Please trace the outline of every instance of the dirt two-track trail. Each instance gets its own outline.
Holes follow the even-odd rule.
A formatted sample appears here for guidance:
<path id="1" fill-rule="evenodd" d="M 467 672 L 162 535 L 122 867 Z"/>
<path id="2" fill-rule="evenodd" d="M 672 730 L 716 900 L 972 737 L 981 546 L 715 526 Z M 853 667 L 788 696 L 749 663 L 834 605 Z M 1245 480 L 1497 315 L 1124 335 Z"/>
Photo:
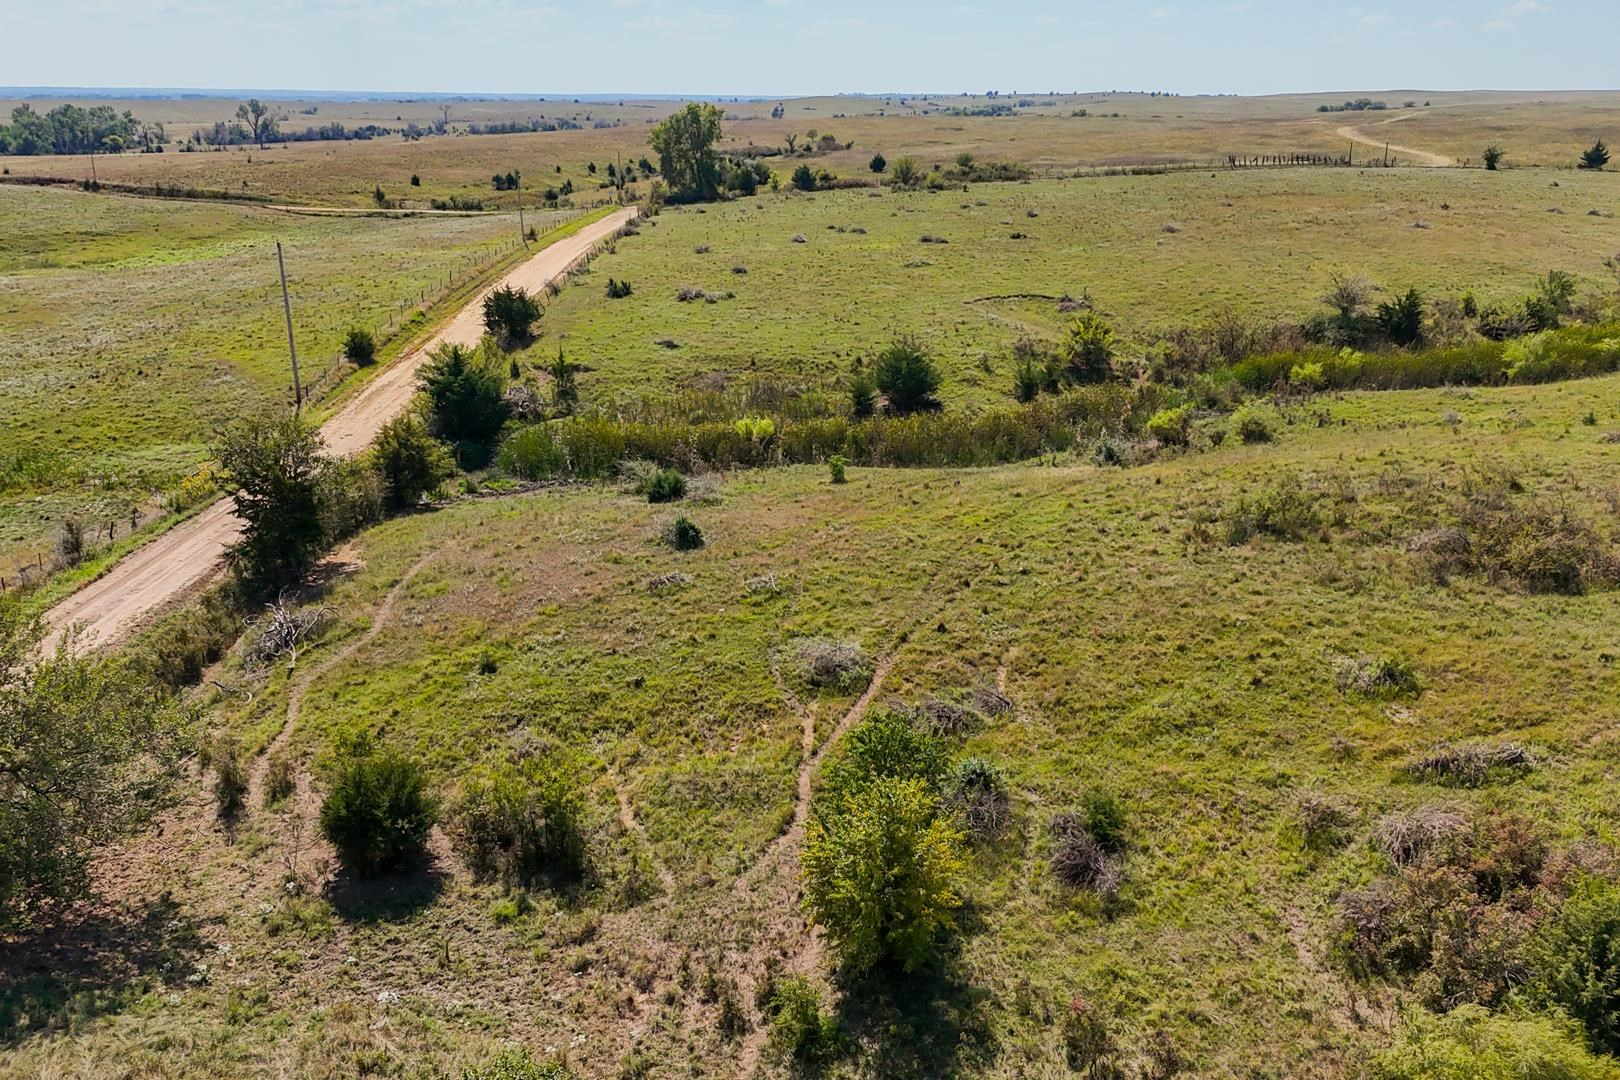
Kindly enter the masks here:
<path id="1" fill-rule="evenodd" d="M 241 524 L 227 499 L 221 499 L 193 518 L 162 534 L 125 557 L 106 573 L 75 592 L 47 612 L 45 650 L 53 653 L 71 627 L 77 630 L 77 645 L 89 649 L 117 643 L 169 600 L 214 577 L 221 570 L 226 550 L 239 537 Z M 473 298 L 429 339 L 378 374 L 320 428 L 326 448 L 336 456 L 354 456 L 366 448 L 383 425 L 406 409 L 415 392 L 417 372 L 432 349 L 447 343 L 475 346 L 483 335 L 482 300 L 489 290 L 505 284 L 536 293 L 562 278 L 602 242 L 611 238 L 640 213 L 637 207 L 627 207 L 549 245 Z"/>

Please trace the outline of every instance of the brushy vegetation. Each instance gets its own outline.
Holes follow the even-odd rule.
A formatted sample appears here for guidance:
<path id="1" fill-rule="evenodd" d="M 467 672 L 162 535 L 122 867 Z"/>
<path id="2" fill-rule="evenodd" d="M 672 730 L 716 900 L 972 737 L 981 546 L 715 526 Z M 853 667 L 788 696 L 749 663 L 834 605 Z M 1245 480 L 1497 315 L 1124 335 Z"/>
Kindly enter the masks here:
<path id="1" fill-rule="evenodd" d="M 340 748 L 331 785 L 320 810 L 320 829 L 346 867 L 364 878 L 407 868 L 422 857 L 429 830 L 438 819 L 438 803 L 428 790 L 426 776 L 420 764 L 391 749 L 377 748 L 362 738 Z"/>
<path id="2" fill-rule="evenodd" d="M 472 779 L 449 812 L 454 844 L 476 880 L 496 880 L 510 887 L 528 887 L 547 880 L 564 881 L 577 877 L 585 866 L 585 809 L 581 794 L 566 764 L 554 761 L 530 759 L 497 767 L 488 776 Z"/>

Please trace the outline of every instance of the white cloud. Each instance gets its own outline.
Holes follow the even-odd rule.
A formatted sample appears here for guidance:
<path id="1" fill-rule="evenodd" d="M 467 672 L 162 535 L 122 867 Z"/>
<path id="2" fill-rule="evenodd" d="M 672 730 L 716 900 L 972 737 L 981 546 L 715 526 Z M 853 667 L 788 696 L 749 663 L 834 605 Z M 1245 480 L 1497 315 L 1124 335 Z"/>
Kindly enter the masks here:
<path id="1" fill-rule="evenodd" d="M 1547 13 L 1553 10 L 1549 5 L 1538 0 L 1516 0 L 1516 2 L 1503 9 L 1503 14 L 1514 17 L 1526 15 Z"/>

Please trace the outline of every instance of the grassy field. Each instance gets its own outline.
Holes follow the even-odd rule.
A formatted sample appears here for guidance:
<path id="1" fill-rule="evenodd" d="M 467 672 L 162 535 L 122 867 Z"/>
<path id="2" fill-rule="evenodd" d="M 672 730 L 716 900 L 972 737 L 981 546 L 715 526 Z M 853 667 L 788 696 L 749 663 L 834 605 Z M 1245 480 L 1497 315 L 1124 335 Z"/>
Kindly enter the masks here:
<path id="1" fill-rule="evenodd" d="M 817 156 L 812 164 L 845 176 L 863 176 L 873 152 L 947 165 L 961 152 L 1020 163 L 1045 176 L 1116 166 L 1166 163 L 1224 166 L 1229 155 L 1345 154 L 1351 143 L 1339 129 L 1349 124 L 1375 145 L 1387 140 L 1451 161 L 1478 163 L 1484 146 L 1497 141 L 1509 151 L 1509 164 L 1568 168 L 1597 137 L 1620 138 L 1620 93 L 1437 93 L 1403 90 L 1370 94 L 1389 103 L 1389 111 L 1319 114 L 1316 108 L 1360 93 L 1259 97 L 1157 97 L 1141 94 L 1030 95 L 998 102 L 1016 110 L 1009 116 L 962 115 L 990 104 L 982 97 L 846 97 L 726 102 L 726 147 L 782 147 L 790 133 L 808 145 L 810 130 L 854 146 Z M 667 100 L 590 103 L 558 101 L 452 102 L 451 135 L 407 142 L 396 136 L 365 142 L 284 144 L 205 153 L 99 156 L 93 170 L 103 181 L 144 184 L 160 181 L 283 201 L 368 206 L 376 186 L 411 207 L 459 194 L 509 208 L 523 195 L 495 193 L 490 176 L 516 168 L 523 174 L 526 197 L 571 179 L 581 205 L 599 197 L 607 163 L 649 156 L 647 128 L 678 105 Z M 287 102 L 290 130 L 322 124 L 428 125 L 442 119 L 436 103 L 418 102 Z M 164 125 L 180 141 L 195 128 L 230 118 L 236 102 L 208 99 L 116 103 Z M 87 157 L 9 158 L 3 164 L 13 174 L 87 179 L 93 171 Z M 542 118 L 573 120 L 582 129 L 512 135 L 464 135 L 468 123 Z M 1382 154 L 1372 144 L 1355 147 L 1358 160 Z M 785 177 L 793 163 L 773 158 Z M 1396 161 L 1426 163 L 1397 151 Z M 0 114 L 8 114 L 13 102 L 0 102 Z"/>
<path id="2" fill-rule="evenodd" d="M 92 195 L 0 186 L 0 281 L 0 392 L 7 404 L 0 422 L 0 492 L 0 573 L 9 575 L 14 561 L 32 562 L 64 517 L 76 514 L 91 522 L 121 519 L 202 461 L 205 442 L 223 421 L 292 397 L 274 243 L 283 242 L 304 384 L 329 389 L 345 331 L 359 325 L 385 333 L 418 306 L 444 292 L 449 274 L 465 279 L 516 241 L 516 221 L 507 217 L 325 218 L 238 207 Z M 544 229 L 548 215 L 536 214 L 534 223 Z"/>
<path id="3" fill-rule="evenodd" d="M 1610 214 L 1620 207 L 1620 176 L 1572 172 L 1552 188 L 1544 175 L 1455 170 L 1267 170 L 980 185 L 936 194 L 854 191 L 763 196 L 715 206 L 667 210 L 598 261 L 550 306 L 531 356 L 536 364 L 552 357 L 559 343 L 586 372 L 580 381 L 587 401 L 609 403 L 638 395 L 757 374 L 810 383 L 831 382 L 898 335 L 915 334 L 941 361 L 946 403 L 976 405 L 1008 400 L 1012 385 L 1011 345 L 1023 335 L 1058 340 L 1072 316 L 1059 313 L 1058 298 L 1088 295 L 1123 336 L 1125 355 L 1139 355 L 1158 334 L 1210 322 L 1223 313 L 1299 320 L 1314 311 L 1331 272 L 1362 274 L 1394 291 L 1414 286 L 1434 300 L 1473 290 L 1481 303 L 1516 300 L 1551 268 L 1574 272 L 1586 290 L 1613 292 L 1616 280 L 1601 262 L 1620 251 L 1620 224 Z M 608 277 L 631 281 L 634 295 L 614 301 L 604 295 Z M 713 303 L 678 301 L 682 287 L 725 297 Z"/>
<path id="4" fill-rule="evenodd" d="M 759 1033 L 721 1034 L 720 1000 L 744 1001 L 773 964 L 831 975 L 798 913 L 793 819 L 796 777 L 850 708 L 851 696 L 807 690 L 791 658 L 803 637 L 856 640 L 879 662 L 878 702 L 1002 686 L 1014 711 L 985 721 L 956 746 L 1000 763 L 1013 779 L 1015 823 L 1002 839 L 974 850 L 966 933 L 945 977 L 849 990 L 839 1006 L 850 1044 L 827 1075 L 1063 1076 L 1057 1024 L 1075 994 L 1097 1005 L 1132 1061 L 1163 1035 L 1195 1076 L 1343 1077 L 1392 1036 L 1403 988 L 1352 979 L 1331 950 L 1336 897 L 1371 878 L 1380 862 L 1366 839 L 1380 815 L 1429 803 L 1523 815 L 1555 843 L 1620 841 L 1613 800 L 1617 591 L 1550 597 L 1464 575 L 1437 585 L 1406 546 L 1472 478 L 1492 472 L 1593 522 L 1613 550 L 1617 450 L 1598 436 L 1620 425 L 1620 378 L 1542 387 L 1345 395 L 1294 407 L 1277 442 L 1171 456 L 1125 471 L 1071 461 L 982 471 L 855 471 L 846 487 L 809 468 L 737 474 L 685 509 L 709 535 L 706 550 L 675 555 L 654 539 L 669 510 L 601 488 L 464 500 L 378 527 L 341 555 L 325 630 L 289 675 L 228 663 L 205 699 L 208 725 L 291 750 L 318 790 L 336 739 L 366 729 L 425 758 L 445 790 L 508 747 L 541 746 L 569 755 L 590 791 L 594 879 L 587 888 L 510 900 L 470 881 L 440 840 L 429 871 L 367 890 L 336 883 L 310 825 L 310 791 L 226 834 L 198 786 L 156 834 L 112 856 L 117 915 L 60 930 L 46 954 L 11 957 L 5 1075 L 451 1075 L 511 1042 L 572 1063 L 581 1076 L 736 1076 L 759 1048 Z M 1049 819 L 1101 789 L 1126 807 L 1130 845 L 1121 900 L 1107 905 L 1062 891 L 1045 870 Z M 1504 738 L 1532 746 L 1538 767 L 1513 783 L 1447 789 L 1412 778 L 1402 766 L 1440 741 Z M 1239 497 L 1271 489 L 1289 475 L 1313 492 L 1327 524 L 1304 542 L 1226 543 L 1218 524 Z M 1375 701 L 1336 688 L 1340 658 L 1365 654 L 1409 661 L 1424 687 L 1415 698 Z M 1302 848 L 1295 809 L 1309 795 L 1348 807 L 1347 843 L 1327 851 Z M 691 580 L 673 591 L 648 589 L 649 579 L 679 569 Z M 775 592 L 745 584 L 774 573 Z"/>

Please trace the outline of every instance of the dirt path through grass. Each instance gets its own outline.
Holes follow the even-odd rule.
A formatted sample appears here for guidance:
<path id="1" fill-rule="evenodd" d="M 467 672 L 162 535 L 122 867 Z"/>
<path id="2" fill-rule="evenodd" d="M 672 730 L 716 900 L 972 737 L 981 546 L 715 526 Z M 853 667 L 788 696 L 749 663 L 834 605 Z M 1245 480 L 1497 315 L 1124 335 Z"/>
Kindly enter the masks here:
<path id="1" fill-rule="evenodd" d="M 1450 167 L 1457 164 L 1454 159 L 1438 154 L 1398 144 L 1369 135 L 1351 125 L 1342 125 L 1335 129 L 1336 134 L 1355 142 L 1382 150 L 1386 148 L 1390 154 L 1408 158 L 1420 165 L 1428 167 Z M 1401 115 L 1392 120 L 1381 122 L 1381 126 L 1407 119 L 1408 115 Z"/>
<path id="2" fill-rule="evenodd" d="M 225 552 L 240 536 L 241 525 L 227 500 L 222 499 L 194 518 L 153 540 L 47 612 L 46 653 L 53 652 L 70 628 L 78 628 L 78 644 L 89 649 L 119 642 L 156 609 L 212 579 L 221 569 Z M 415 376 L 431 350 L 446 342 L 474 346 L 483 334 L 482 302 L 488 288 L 475 296 L 422 346 L 406 354 L 367 383 L 320 430 L 329 453 L 348 457 L 362 452 L 384 424 L 405 409 L 415 392 Z M 563 278 L 639 214 L 639 208 L 628 206 L 541 250 L 489 288 L 510 284 L 537 293 Z"/>

